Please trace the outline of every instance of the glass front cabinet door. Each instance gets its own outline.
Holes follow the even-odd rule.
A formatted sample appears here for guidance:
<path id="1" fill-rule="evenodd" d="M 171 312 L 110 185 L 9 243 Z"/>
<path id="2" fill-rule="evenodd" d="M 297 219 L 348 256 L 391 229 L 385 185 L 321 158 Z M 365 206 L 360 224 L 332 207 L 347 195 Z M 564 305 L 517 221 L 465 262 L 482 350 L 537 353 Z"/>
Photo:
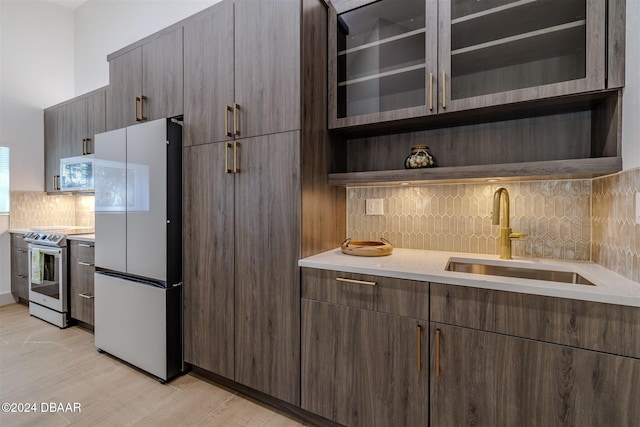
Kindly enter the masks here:
<path id="1" fill-rule="evenodd" d="M 372 2 L 352 0 L 338 3 L 335 13 L 330 14 L 330 94 L 330 128 L 346 127 L 540 99 L 604 89 L 605 83 L 606 2 L 599 0 L 382 0 Z M 357 8 L 344 11 L 350 5 Z"/>
<path id="2" fill-rule="evenodd" d="M 329 72 L 330 128 L 429 115 L 437 112 L 435 95 L 437 66 L 437 2 L 421 0 L 380 0 L 372 2 L 354 1 L 336 2 L 337 7 L 348 7 L 359 4 L 355 9 L 330 14 L 329 61 Z"/>

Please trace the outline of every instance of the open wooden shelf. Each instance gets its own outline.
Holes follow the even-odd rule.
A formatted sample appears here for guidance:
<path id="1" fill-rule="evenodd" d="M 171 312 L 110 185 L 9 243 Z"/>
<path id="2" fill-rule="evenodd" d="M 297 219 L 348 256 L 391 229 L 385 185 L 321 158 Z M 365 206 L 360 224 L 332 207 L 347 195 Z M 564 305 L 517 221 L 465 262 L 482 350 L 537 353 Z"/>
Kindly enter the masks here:
<path id="1" fill-rule="evenodd" d="M 622 168 L 622 157 L 601 157 L 593 158 L 498 164 L 429 168 L 340 173 L 329 174 L 328 181 L 330 185 L 351 187 L 356 186 L 367 186 L 396 185 L 404 183 L 436 183 L 496 179 L 500 181 L 558 179 L 585 179 L 619 172 Z"/>

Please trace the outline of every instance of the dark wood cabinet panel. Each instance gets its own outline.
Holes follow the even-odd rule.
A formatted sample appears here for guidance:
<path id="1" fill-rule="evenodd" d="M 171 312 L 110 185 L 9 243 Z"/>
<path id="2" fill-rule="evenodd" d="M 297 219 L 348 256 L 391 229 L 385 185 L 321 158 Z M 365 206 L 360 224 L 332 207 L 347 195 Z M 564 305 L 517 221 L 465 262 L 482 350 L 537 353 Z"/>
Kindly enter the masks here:
<path id="1" fill-rule="evenodd" d="M 59 191 L 60 162 L 61 158 L 80 156 L 93 153 L 93 143 L 94 135 L 106 131 L 106 89 L 102 88 L 77 97 L 58 105 L 45 109 L 44 118 L 45 191 L 50 192 Z"/>
<path id="2" fill-rule="evenodd" d="M 142 110 L 145 120 L 155 120 L 160 118 L 177 116 L 183 113 L 183 31 L 181 27 L 173 31 L 154 39 L 143 45 L 142 50 L 142 94 L 147 98 L 142 101 Z"/>
<path id="3" fill-rule="evenodd" d="M 107 95 L 107 130 L 118 129 L 141 122 L 183 114 L 183 47 L 182 26 L 150 38 L 143 44 L 125 52 L 109 58 L 109 67 L 110 83 Z"/>
<path id="4" fill-rule="evenodd" d="M 29 299 L 29 285 L 28 254 L 28 249 L 27 244 L 24 240 L 22 234 L 11 233 L 11 293 L 16 297 L 26 303 Z"/>
<path id="5" fill-rule="evenodd" d="M 136 97 L 142 95 L 142 46 L 133 50 L 111 59 L 109 62 L 109 73 L 110 83 L 107 91 L 106 106 L 107 104 L 106 117 L 107 131 L 122 128 L 131 125 L 136 124 L 136 119 L 139 115 L 137 109 Z"/>
<path id="6" fill-rule="evenodd" d="M 628 426 L 636 425 L 640 412 L 640 408 L 635 402 L 640 389 L 640 360 L 480 331 L 434 323 L 430 327 L 431 344 L 430 426 L 470 425 L 479 426 L 515 425 L 524 426 L 558 425 L 601 426 L 605 425 Z M 435 345 L 437 330 L 439 337 L 439 346 Z"/>
<path id="7" fill-rule="evenodd" d="M 46 192 L 53 192 L 57 190 L 58 179 L 60 172 L 60 148 L 58 142 L 58 109 L 55 107 L 44 109 L 44 183 Z"/>
<path id="8" fill-rule="evenodd" d="M 91 154 L 95 152 L 94 147 L 94 138 L 96 134 L 106 132 L 106 90 L 102 90 L 102 91 L 95 93 L 87 98 L 87 134 L 83 137 L 88 139 L 86 146 L 86 154 Z"/>
<path id="9" fill-rule="evenodd" d="M 226 142 L 184 148 L 184 217 L 184 314 L 185 318 L 184 337 L 185 361 L 202 368 L 230 379 L 234 379 L 234 292 L 235 288 L 234 267 L 234 176 L 225 171 L 225 157 L 230 155 Z"/>
<path id="10" fill-rule="evenodd" d="M 302 298 L 317 300 L 359 308 L 427 320 L 429 313 L 429 283 L 383 277 L 309 268 L 303 268 L 302 273 Z"/>
<path id="11" fill-rule="evenodd" d="M 69 240 L 69 269 L 70 315 L 72 318 L 91 326 L 94 326 L 94 280 L 95 266 L 94 243 L 73 240 Z"/>
<path id="12" fill-rule="evenodd" d="M 88 102 L 86 98 L 82 98 L 59 107 L 58 118 L 58 133 L 59 154 L 60 158 L 70 157 L 83 155 L 83 139 L 86 139 L 88 134 L 87 123 L 87 108 Z"/>
<path id="13" fill-rule="evenodd" d="M 390 426 L 428 426 L 428 419 L 427 322 L 343 306 L 302 299 L 302 408 L 347 426 L 385 427 Z"/>
<path id="14" fill-rule="evenodd" d="M 344 209 L 344 189 L 329 188 L 325 179 L 332 162 L 330 142 L 326 127 L 326 40 L 327 6 L 322 0 L 249 1 L 229 1 L 217 4 L 184 22 L 185 58 L 185 235 L 185 359 L 193 365 L 293 405 L 300 405 L 300 271 L 297 265 L 299 257 L 332 248 L 344 238 L 344 220 L 339 220 L 340 208 Z M 234 103 L 240 104 L 234 118 Z"/>
<path id="15" fill-rule="evenodd" d="M 640 308 L 518 293 L 431 283 L 431 320 L 456 325 L 538 340 L 568 345 L 610 353 L 640 358 L 640 343 L 637 338 L 640 334 Z"/>
<path id="16" fill-rule="evenodd" d="M 297 263 L 300 252 L 300 134 L 296 131 L 240 140 L 237 149 L 239 170 L 235 177 L 235 267 L 236 289 L 235 293 L 236 321 L 236 381 L 290 403 L 299 404 L 299 372 L 300 278 Z"/>
<path id="17" fill-rule="evenodd" d="M 185 23 L 184 30 L 184 146 L 229 140 L 227 133 L 232 127 L 231 113 L 224 108 L 234 101 L 234 43 L 233 3 L 228 1 L 219 3 L 197 17 Z"/>
<path id="18" fill-rule="evenodd" d="M 235 101 L 241 106 L 237 114 L 238 120 L 239 137 L 249 137 L 300 129 L 301 117 L 300 93 L 301 81 L 300 29 L 301 17 L 301 0 L 263 0 L 259 2 L 251 0 L 235 0 Z"/>

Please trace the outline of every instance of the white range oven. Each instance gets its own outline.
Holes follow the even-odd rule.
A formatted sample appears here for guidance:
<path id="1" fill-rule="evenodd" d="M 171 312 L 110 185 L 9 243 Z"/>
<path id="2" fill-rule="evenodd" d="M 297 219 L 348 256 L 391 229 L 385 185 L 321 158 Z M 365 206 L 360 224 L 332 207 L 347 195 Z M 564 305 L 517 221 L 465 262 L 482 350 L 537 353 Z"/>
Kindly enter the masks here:
<path id="1" fill-rule="evenodd" d="M 69 324 L 67 270 L 67 242 L 65 234 L 42 232 L 28 232 L 23 239 L 28 242 L 29 276 L 29 310 L 30 314 L 55 325 L 61 328 L 66 328 Z"/>

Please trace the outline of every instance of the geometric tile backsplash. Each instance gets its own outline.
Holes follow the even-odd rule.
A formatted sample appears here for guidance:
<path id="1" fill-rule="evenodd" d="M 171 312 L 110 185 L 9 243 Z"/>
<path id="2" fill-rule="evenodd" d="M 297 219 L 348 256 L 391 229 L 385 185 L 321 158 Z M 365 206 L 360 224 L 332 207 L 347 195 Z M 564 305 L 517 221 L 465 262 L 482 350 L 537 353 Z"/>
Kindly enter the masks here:
<path id="1" fill-rule="evenodd" d="M 593 239 L 592 260 L 636 282 L 640 282 L 640 225 L 635 223 L 635 195 L 640 192 L 640 169 L 634 169 L 625 172 L 593 180 L 592 185 L 593 211 L 592 215 Z"/>
<path id="2" fill-rule="evenodd" d="M 357 187 L 347 189 L 347 235 L 355 240 L 378 240 L 382 236 L 398 247 L 406 248 L 489 254 L 499 254 L 499 226 L 492 225 L 493 195 L 497 188 L 504 187 L 508 190 L 510 198 L 510 225 L 513 231 L 527 233 L 525 240 L 512 242 L 512 252 L 514 256 L 589 261 L 591 256 L 591 179 L 577 180 L 515 182 L 477 184 L 446 184 L 415 186 L 375 187 Z M 365 200 L 371 198 L 383 199 L 384 216 L 365 216 Z"/>
<path id="3" fill-rule="evenodd" d="M 94 227 L 94 196 L 47 195 L 43 192 L 10 192 L 10 229 L 25 229 L 38 226 L 77 226 Z"/>
<path id="4" fill-rule="evenodd" d="M 527 233 L 525 241 L 513 241 L 512 252 L 514 256 L 592 261 L 635 281 L 640 283 L 640 225 L 636 223 L 635 201 L 636 193 L 640 193 L 640 168 L 594 179 L 468 184 L 453 184 L 382 187 L 356 187 L 347 189 L 347 236 L 355 240 L 379 240 L 380 236 L 390 241 L 397 247 L 485 254 L 499 254 L 499 226 L 492 226 L 491 219 L 493 192 L 500 187 L 506 187 L 510 196 L 510 225 L 513 231 Z M 370 198 L 383 199 L 384 216 L 365 216 L 365 201 Z"/>

